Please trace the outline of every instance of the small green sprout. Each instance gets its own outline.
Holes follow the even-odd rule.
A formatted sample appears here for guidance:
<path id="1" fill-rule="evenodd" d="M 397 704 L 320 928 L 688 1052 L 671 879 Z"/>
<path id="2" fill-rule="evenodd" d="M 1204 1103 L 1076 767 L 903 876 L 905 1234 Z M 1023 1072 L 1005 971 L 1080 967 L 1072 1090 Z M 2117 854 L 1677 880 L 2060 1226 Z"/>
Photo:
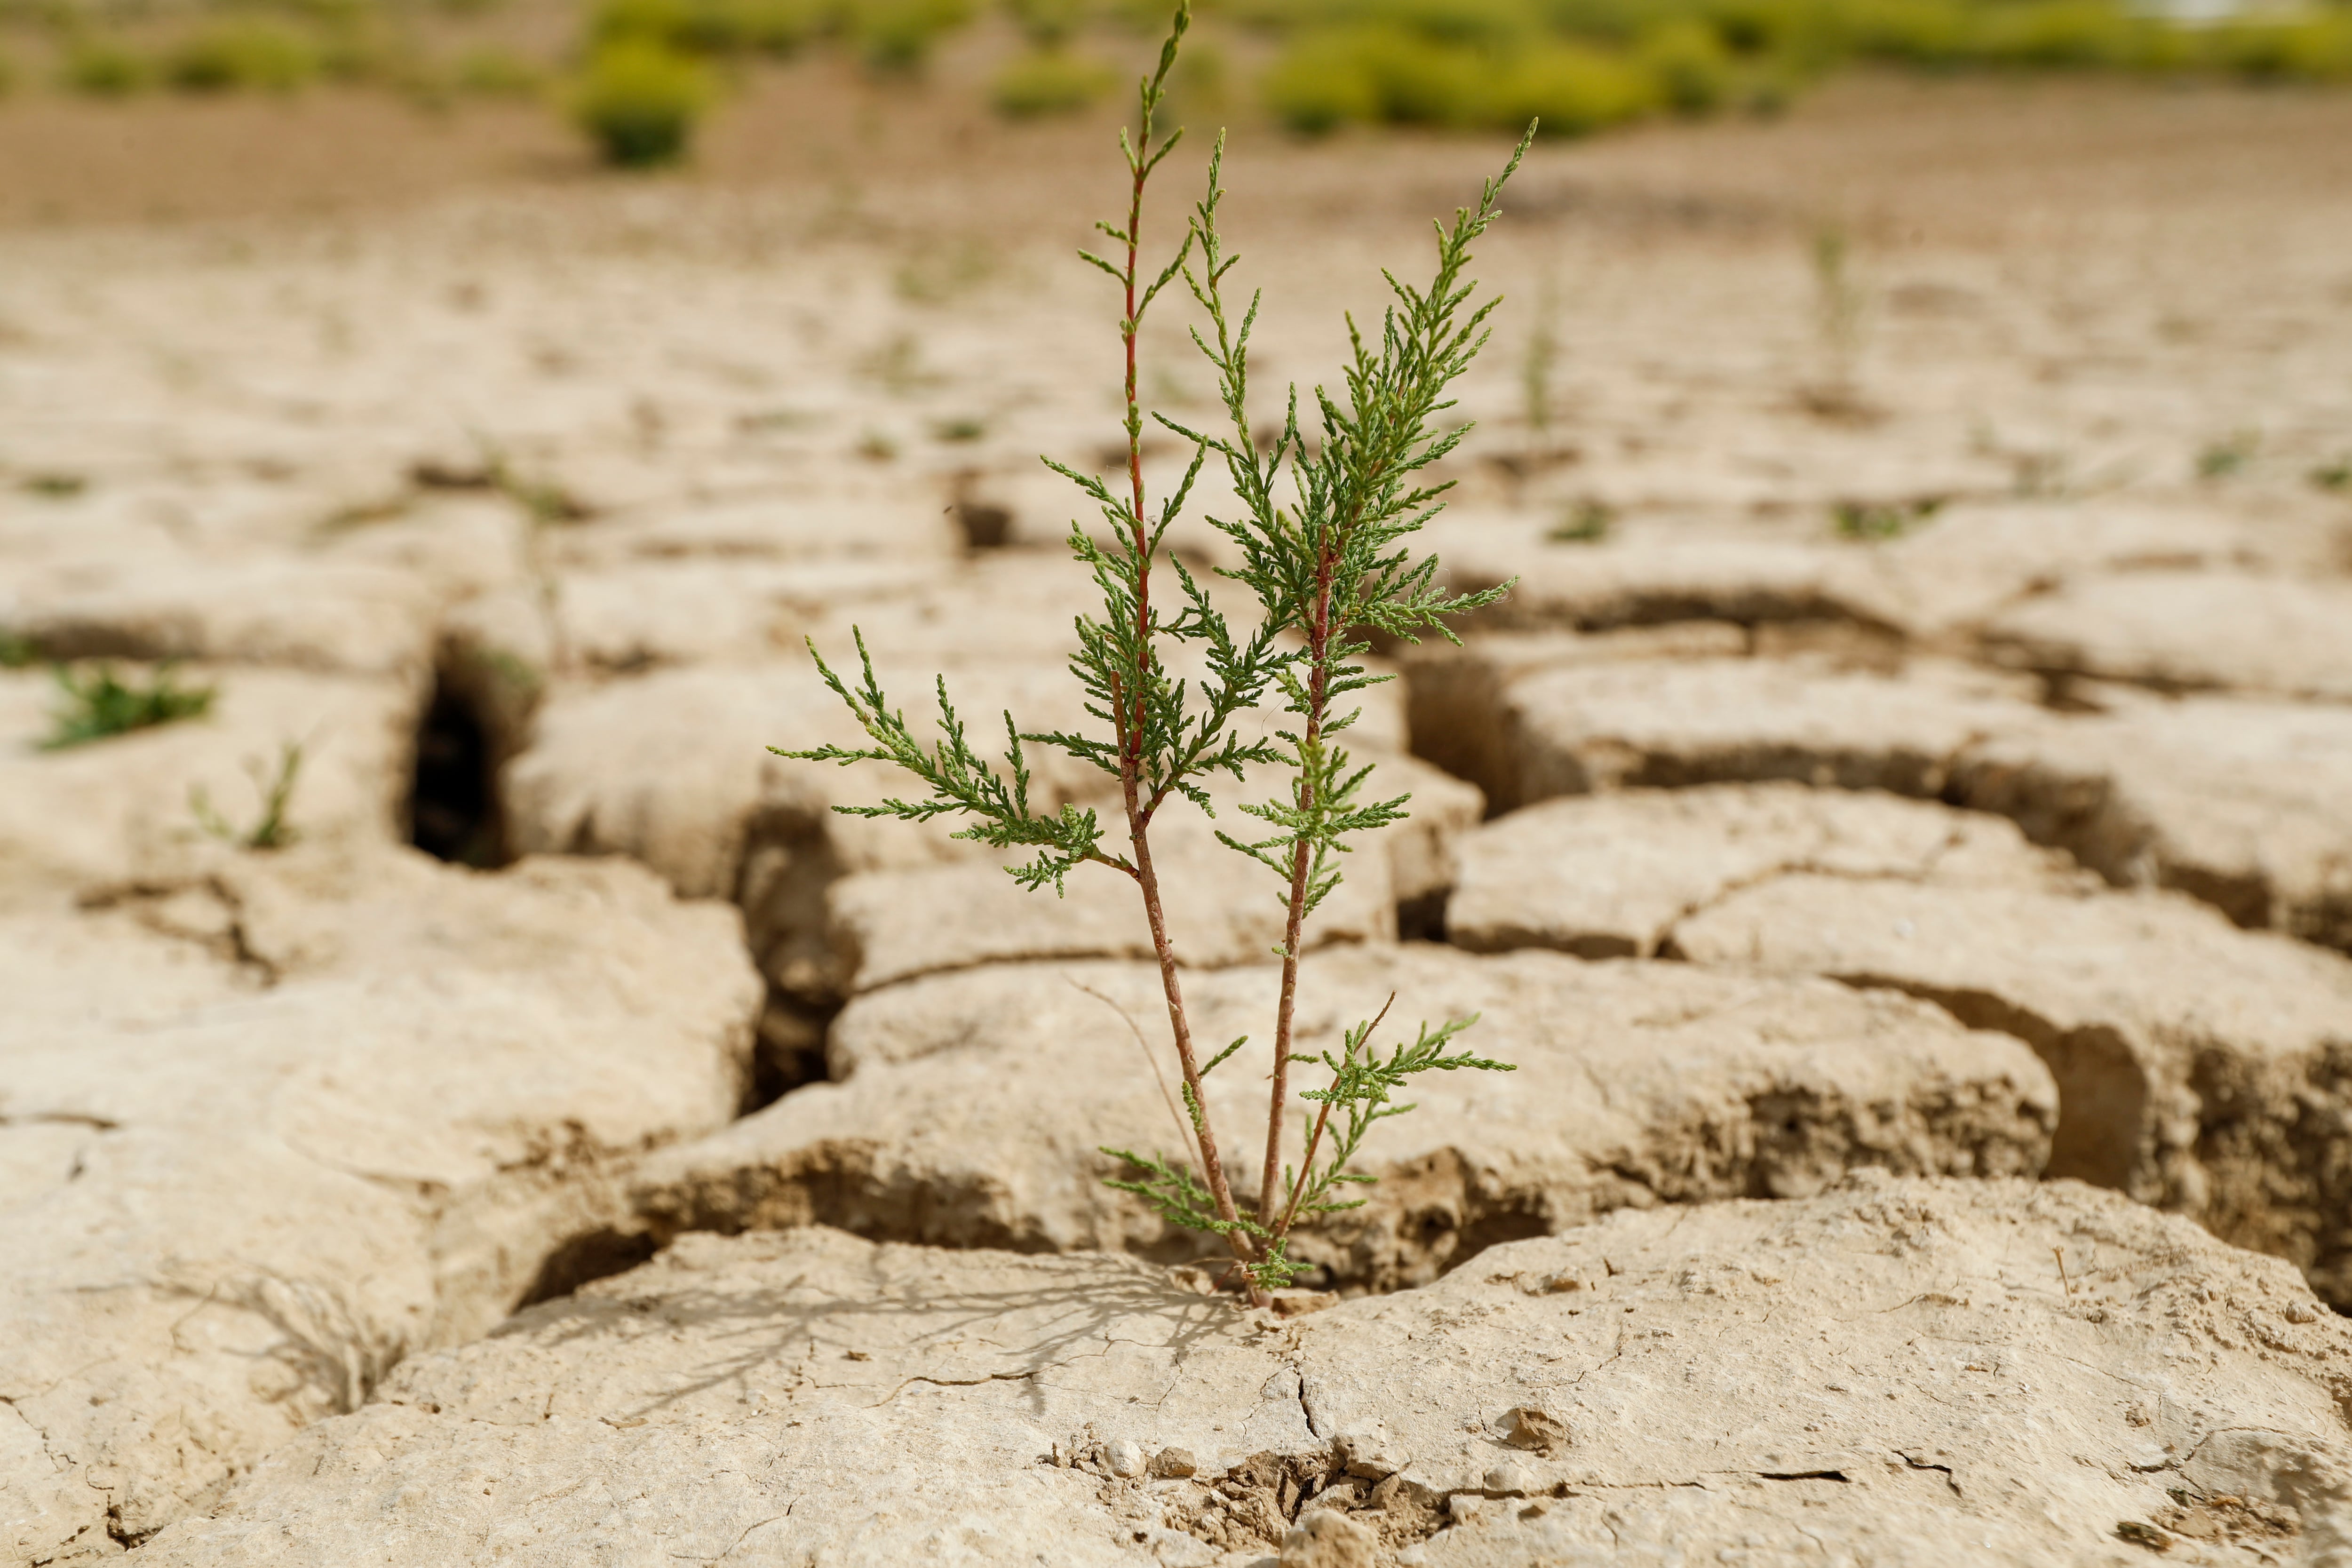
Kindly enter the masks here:
<path id="1" fill-rule="evenodd" d="M 273 778 L 257 760 L 248 763 L 247 769 L 261 801 L 261 813 L 251 827 L 239 830 L 215 810 L 202 784 L 192 786 L 189 798 L 191 811 L 201 829 L 209 836 L 239 847 L 269 851 L 292 845 L 298 835 L 289 819 L 289 809 L 303 758 L 301 743 L 289 742 L 281 745 L 278 766 Z"/>
<path id="2" fill-rule="evenodd" d="M 102 662 L 82 675 L 62 663 L 53 668 L 54 676 L 66 700 L 53 713 L 55 728 L 41 749 L 59 750 L 206 714 L 217 694 L 215 687 L 184 688 L 175 685 L 173 667 L 167 663 L 157 669 L 152 681 L 143 687 L 125 682 L 116 677 L 112 666 Z"/>
<path id="3" fill-rule="evenodd" d="M 1546 532 L 1548 542 L 1559 543 L 1597 543 L 1607 540 L 1616 520 L 1616 510 L 1597 499 L 1587 497 L 1580 500 L 1568 508 L 1560 521 Z"/>

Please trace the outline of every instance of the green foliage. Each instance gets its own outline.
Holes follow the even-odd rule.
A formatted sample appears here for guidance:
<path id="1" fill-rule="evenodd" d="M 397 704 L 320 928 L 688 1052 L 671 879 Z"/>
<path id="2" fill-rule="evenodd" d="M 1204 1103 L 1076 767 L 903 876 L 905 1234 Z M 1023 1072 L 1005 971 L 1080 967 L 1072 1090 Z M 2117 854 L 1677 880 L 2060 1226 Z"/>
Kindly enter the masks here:
<path id="1" fill-rule="evenodd" d="M 15 669 L 26 668 L 35 660 L 37 650 L 28 639 L 0 627 L 0 669 Z"/>
<path id="2" fill-rule="evenodd" d="M 2307 479 L 2315 488 L 2333 492 L 2341 492 L 2352 489 L 2352 455 L 2314 467 L 2310 471 Z"/>
<path id="3" fill-rule="evenodd" d="M 600 47 L 635 41 L 704 57 L 757 53 L 789 55 L 819 34 L 828 20 L 822 0 L 601 0 L 591 16 L 590 37 Z"/>
<path id="4" fill-rule="evenodd" d="M 1288 128 L 1303 134 L 1322 134 L 1349 122 L 1370 121 L 1380 117 L 1382 105 L 1378 85 L 1364 64 L 1355 39 L 1345 33 L 1328 32 L 1305 36 L 1291 46 L 1261 79 L 1261 91 L 1268 109 Z"/>
<path id="5" fill-rule="evenodd" d="M 1840 501 L 1831 509 L 1834 531 L 1841 538 L 1860 542 L 1881 542 L 1901 537 L 1933 518 L 1944 504 L 1940 497 L 1895 502 Z"/>
<path id="6" fill-rule="evenodd" d="M 64 45 L 59 64 L 59 83 L 71 91 L 93 97 L 123 97 L 150 86 L 155 72 L 148 58 L 119 39 L 99 33 L 80 33 Z"/>
<path id="7" fill-rule="evenodd" d="M 1546 532 L 1546 541 L 1557 543 L 1600 543 L 1609 537 L 1616 519 L 1615 510 L 1599 500 L 1588 497 L 1579 500 L 1566 510 L 1559 522 Z"/>
<path id="8" fill-rule="evenodd" d="M 253 89 L 289 92 L 309 84 L 321 73 L 320 51 L 305 32 L 267 17 L 232 16 L 205 25 L 180 38 L 165 54 L 163 73 L 167 84 L 182 91 L 207 93 Z"/>
<path id="9" fill-rule="evenodd" d="M 459 55 L 451 70 L 451 85 L 458 91 L 477 97 L 528 97 L 542 89 L 546 72 L 532 61 L 506 49 L 488 46 L 472 48 Z"/>
<path id="10" fill-rule="evenodd" d="M 1410 1109 L 1391 1097 L 1412 1073 L 1504 1066 L 1443 1049 L 1465 1021 L 1430 1030 L 1381 1058 L 1369 1044 L 1381 1018 L 1353 1027 L 1339 1057 L 1291 1053 L 1302 926 L 1339 883 L 1352 838 L 1402 819 L 1407 796 L 1379 798 L 1337 740 L 1360 716 L 1351 699 L 1380 679 L 1363 662 L 1372 634 L 1412 641 L 1508 590 L 1453 595 L 1437 584 L 1435 558 L 1414 555 L 1407 541 L 1439 511 L 1448 483 L 1423 478 L 1468 432 L 1447 419 L 1449 388 L 1485 345 L 1493 300 L 1473 307 L 1465 268 L 1528 142 L 1472 207 L 1438 227 L 1437 267 L 1425 289 L 1390 279 L 1391 299 L 1375 332 L 1353 321 L 1339 388 L 1311 393 L 1312 444 L 1301 426 L 1299 389 L 1289 387 L 1280 433 L 1262 450 L 1251 416 L 1247 355 L 1260 301 L 1230 310 L 1225 282 L 1237 263 L 1220 231 L 1222 140 L 1185 236 L 1163 266 L 1146 266 L 1139 242 L 1145 185 L 1181 133 L 1155 138 L 1154 121 L 1190 16 L 1181 5 L 1155 74 L 1141 84 L 1139 133 L 1121 138 L 1131 187 L 1125 224 L 1100 223 L 1110 254 L 1081 253 L 1120 289 L 1127 466 L 1118 482 L 1048 459 L 1095 507 L 1101 531 L 1073 522 L 1066 544 L 1099 592 L 1100 612 L 1078 616 L 1069 668 L 1099 729 L 1024 732 L 1007 712 L 1002 763 L 976 751 L 940 678 L 937 737 L 926 744 L 882 691 L 860 632 L 855 685 L 811 649 L 820 673 L 865 731 L 866 745 L 772 751 L 810 762 L 889 763 L 914 777 L 920 795 L 835 810 L 901 820 L 966 819 L 957 836 L 1027 857 L 1007 868 L 1024 889 L 1063 888 L 1071 872 L 1097 864 L 1129 877 L 1143 897 L 1167 993 L 1192 1150 L 1180 1158 L 1107 1150 L 1143 1173 L 1110 1184 L 1148 1202 L 1168 1224 L 1223 1237 L 1257 1300 L 1298 1272 L 1286 1249 L 1293 1222 L 1342 1209 L 1336 1188 L 1370 1179 L 1345 1169 L 1373 1122 Z M 1248 784 L 1265 768 L 1287 775 L 1272 798 L 1243 805 L 1263 836 L 1217 837 L 1281 879 L 1286 920 L 1264 1177 L 1255 1204 L 1244 1208 L 1226 1173 L 1201 1091 L 1204 1078 L 1247 1042 L 1238 1039 L 1203 1065 L 1196 1060 L 1149 846 L 1154 816 L 1178 798 L 1213 812 L 1207 784 L 1219 773 Z M 1167 500 L 1149 505 L 1141 454 L 1145 419 L 1134 369 L 1146 312 L 1181 278 L 1206 318 L 1192 338 L 1216 374 L 1223 426 L 1196 431 L 1159 414 L 1156 423 L 1193 447 L 1192 460 Z M 1207 461 L 1223 465 L 1241 510 L 1205 520 L 1234 544 L 1239 565 L 1219 571 L 1255 598 L 1257 624 L 1239 629 L 1163 542 Z M 1032 807 L 1026 747 L 1046 746 L 1117 783 L 1126 847 L 1112 849 L 1098 814 L 1070 803 L 1049 814 Z M 1291 1064 L 1312 1061 L 1330 1070 L 1298 1169 L 1279 1161 Z M 1264 706 L 1280 714 L 1272 739 L 1244 740 L 1235 721 Z M 1315 1158 L 1335 1110 L 1343 1115 L 1326 1161 Z M 1198 684 L 1170 673 L 1175 656 L 1195 664 Z"/>
<path id="11" fill-rule="evenodd" d="M 593 141 L 605 163 L 621 169 L 651 167 L 677 161 L 687 153 L 698 121 L 709 106 L 712 90 L 706 72 L 692 58 L 648 38 L 625 37 L 598 48 L 572 89 L 570 104 L 574 120 Z"/>
<path id="12" fill-rule="evenodd" d="M 842 33 L 871 69 L 889 73 L 919 71 L 940 37 L 971 20 L 971 0 L 845 0 L 840 24 Z"/>
<path id="13" fill-rule="evenodd" d="M 1730 99 L 1738 85 L 1733 61 L 1718 33 L 1698 21 L 1685 19 L 1664 24 L 1649 33 L 1640 45 L 1634 58 L 1649 74 L 1666 106 L 1679 113 L 1700 116 L 1717 110 Z"/>
<path id="14" fill-rule="evenodd" d="M 997 110 L 1010 118 L 1024 119 L 1077 111 L 1101 100 L 1117 82 L 1117 73 L 1107 65 L 1055 48 L 1044 48 L 1018 56 L 999 70 L 991 85 L 991 100 Z"/>
<path id="15" fill-rule="evenodd" d="M 1053 50 L 1066 44 L 1085 23 L 1089 8 L 1087 0 L 1006 0 L 1006 8 L 1027 40 L 1038 50 Z"/>
<path id="16" fill-rule="evenodd" d="M 1318 133 L 1358 121 L 1503 128 L 1539 116 L 1549 135 L 1581 134 L 1661 110 L 1701 115 L 1736 105 L 1769 110 L 1805 83 L 1849 59 L 1886 60 L 1922 68 L 2105 69 L 2164 75 L 2220 70 L 2262 80 L 2352 81 L 2352 14 L 2340 6 L 2289 16 L 2248 16 L 2211 27 L 2190 27 L 2141 14 L 2124 0 L 1229 0 L 1227 13 L 1248 25 L 1286 35 L 1284 47 L 1260 83 L 1266 105 L 1293 129 Z"/>
<path id="17" fill-rule="evenodd" d="M 1569 137 L 1586 134 L 1644 115 L 1659 106 L 1663 94 L 1654 78 L 1636 61 L 1580 45 L 1565 43 L 1528 50 L 1505 69 L 1488 90 L 1489 120 L 1499 123 L 1519 123 L 1537 119 L 1546 135 Z"/>
<path id="18" fill-rule="evenodd" d="M 183 688 L 176 685 L 171 665 L 160 667 L 149 683 L 141 687 L 118 679 L 111 665 L 101 663 L 82 673 L 60 663 L 52 671 L 65 700 L 53 713 L 54 729 L 41 749 L 58 750 L 202 715 L 208 711 L 217 692 L 212 687 Z"/>
<path id="19" fill-rule="evenodd" d="M 2237 431 L 2224 437 L 2209 443 L 2199 451 L 2196 463 L 2197 473 L 2202 479 L 2216 479 L 2232 477 L 2246 468 L 2256 455 L 2260 443 L 2259 434 L 2252 431 Z"/>
<path id="20" fill-rule="evenodd" d="M 304 753 L 299 742 L 283 744 L 276 774 L 268 775 L 257 763 L 248 768 L 260 800 L 260 813 L 251 828 L 238 829 L 214 809 L 202 785 L 192 786 L 189 801 L 191 811 L 204 833 L 236 847 L 262 850 L 277 849 L 292 844 L 298 836 L 289 820 L 289 810 Z"/>

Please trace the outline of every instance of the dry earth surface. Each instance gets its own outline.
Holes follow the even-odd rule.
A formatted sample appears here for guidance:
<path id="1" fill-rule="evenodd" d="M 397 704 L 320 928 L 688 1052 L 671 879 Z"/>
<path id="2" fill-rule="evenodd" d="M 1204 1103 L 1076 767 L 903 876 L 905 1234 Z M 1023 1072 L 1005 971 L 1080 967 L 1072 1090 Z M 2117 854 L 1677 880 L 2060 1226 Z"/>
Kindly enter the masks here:
<path id="1" fill-rule="evenodd" d="M 1309 930 L 1303 1043 L 1319 1050 L 1395 992 L 1398 1019 L 1483 1014 L 1471 1041 L 1518 1070 L 1442 1080 L 1369 1148 L 1370 1204 L 1306 1241 L 1314 1288 L 1244 1312 L 1145 1209 L 1104 1186 L 1103 1143 L 1170 1147 L 1179 1131 L 1136 1046 L 1157 1005 L 1140 919 L 1108 880 L 1025 899 L 969 842 L 834 814 L 887 781 L 766 752 L 850 737 L 801 649 L 868 636 L 895 694 L 1047 727 L 1079 718 L 1059 659 L 1085 584 L 1056 547 L 1074 508 L 1035 453 L 1096 465 L 1117 442 L 1110 309 L 1067 255 L 1114 196 L 1104 121 L 1005 128 L 956 90 L 874 87 L 817 61 L 765 78 L 719 117 L 700 165 L 658 180 L 592 179 L 543 121 L 488 110 L 427 122 L 372 101 L 0 107 L 0 1563 L 1016 1563 L 1308 1567 L 1708 1563 L 2352 1564 L 2352 101 L 2313 94 L 1854 79 L 1775 121 L 1658 128 L 1534 154 L 1481 261 L 1510 300 L 1462 405 L 1479 423 L 1433 539 L 1455 584 L 1520 583 L 1462 646 L 1389 648 L 1352 744 L 1416 802 Z M 1480 141 L 1361 136 L 1306 147 L 1245 126 L 1226 166 L 1245 278 L 1267 289 L 1260 382 L 1328 374 L 1343 325 L 1499 154 Z M 1205 1038 L 1271 1033 L 1275 889 L 1181 818 L 1165 830 L 1172 919 Z M 202 718 L 50 751 L 51 659 L 217 689 Z M 239 851 L 200 832 L 191 794 L 243 825 L 283 747 L 301 746 L 290 848 Z M 1211 385 L 1171 310 L 1147 343 L 1146 392 L 1196 418 Z M 1806 256 L 1828 226 L 1850 235 L 1859 339 L 1834 345 Z M 1211 1111 L 1243 1127 L 1255 1069 L 1212 1080 Z M 1040 798 L 1106 805 L 1099 779 L 1051 766 Z M 1196 564 L 1228 548 L 1192 524 L 1171 540 Z"/>

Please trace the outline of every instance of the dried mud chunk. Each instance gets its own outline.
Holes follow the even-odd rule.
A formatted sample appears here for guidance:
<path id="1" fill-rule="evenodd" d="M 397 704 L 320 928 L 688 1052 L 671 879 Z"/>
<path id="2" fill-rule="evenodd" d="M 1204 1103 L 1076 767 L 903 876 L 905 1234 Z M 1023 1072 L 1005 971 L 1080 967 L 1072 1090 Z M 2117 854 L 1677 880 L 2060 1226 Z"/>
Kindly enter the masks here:
<path id="1" fill-rule="evenodd" d="M 1278 1562 L 1281 1568 L 1373 1568 L 1377 1561 L 1378 1537 L 1374 1532 L 1340 1513 L 1324 1509 L 1310 1510 L 1286 1533 Z"/>
<path id="2" fill-rule="evenodd" d="M 1538 1406 L 1517 1406 L 1506 1412 L 1500 1422 L 1502 1441 L 1513 1447 L 1544 1453 L 1567 1447 L 1572 1440 L 1570 1426 L 1557 1416 Z"/>
<path id="3" fill-rule="evenodd" d="M 1998 661 L 2060 679 L 2084 677 L 2136 683 L 2167 690 L 2237 690 L 2336 700 L 2352 700 L 2352 585 L 2219 572 L 2154 571 L 2082 579 L 2006 610 L 1984 632 L 1986 651 Z"/>
<path id="4" fill-rule="evenodd" d="M 2091 1181 L 2196 1216 L 2227 1240 L 2292 1259 L 2331 1301 L 2352 1302 L 2352 1240 L 2340 1217 L 2352 1211 L 2352 961 L 2265 933 L 2237 931 L 2214 911 L 2175 895 L 2097 892 L 2084 897 L 2005 888 L 1936 888 L 1803 876 L 1778 879 L 1735 894 L 1675 928 L 1675 945 L 1693 962 L 1832 975 L 1860 985 L 1895 988 L 1937 1003 L 1974 1027 L 2003 1030 L 2032 1045 L 2056 1077 L 2060 1114 L 2050 1173 Z"/>
<path id="5" fill-rule="evenodd" d="M 1307 956 L 1297 1048 L 1336 1049 L 1341 1032 L 1398 996 L 1389 1026 L 1480 1014 L 1467 1042 L 1517 1071 L 1442 1075 L 1416 1089 L 1416 1112 L 1386 1123 L 1366 1150 L 1369 1206 L 1301 1234 L 1296 1254 L 1342 1284 L 1390 1288 L 1430 1279 L 1494 1243 L 1564 1229 L 1620 1206 L 1763 1194 L 1806 1196 L 1857 1165 L 1985 1175 L 2040 1171 L 2056 1105 L 2046 1070 L 2021 1042 L 1963 1029 L 1927 1005 L 1817 982 L 1727 976 L 1672 963 L 1589 964 L 1550 952 L 1484 957 L 1420 943 L 1329 950 Z M 1121 1173 L 1099 1147 L 1169 1148 L 1177 1128 L 1134 1038 L 1164 1006 L 1159 974 L 1149 963 L 992 965 L 869 992 L 836 1019 L 829 1040 L 833 1076 L 698 1143 L 656 1153 L 644 1166 L 636 1202 L 653 1231 L 823 1222 L 882 1237 L 1023 1248 L 1131 1247 L 1171 1263 L 1200 1258 L 1197 1244 L 1092 1178 Z M 1198 1037 L 1270 1039 L 1276 972 L 1255 966 L 1194 973 L 1185 983 Z M 1223 1129 L 1264 1124 L 1247 1047 L 1233 1067 L 1207 1079 L 1208 1109 Z"/>
<path id="6" fill-rule="evenodd" d="M 2095 881 L 2061 853 L 2029 846 L 2014 825 L 1999 818 L 1869 791 L 1826 791 L 1780 783 L 1704 786 L 1676 791 L 1635 790 L 1543 802 L 1496 819 L 1463 839 L 1461 874 L 1446 912 L 1448 940 L 1475 952 L 1541 947 L 1590 958 L 1656 955 L 1679 920 L 1737 889 L 1778 874 L 1810 871 L 1842 877 L 2063 889 Z"/>
<path id="7" fill-rule="evenodd" d="M 0 920 L 0 1172 L 25 1126 L 79 1134 L 44 1179 L 0 1211 L 0 1428 L 41 1435 L 25 1453 L 0 1446 L 0 1491 L 47 1498 L 27 1514 L 10 1509 L 0 1561 L 50 1561 L 77 1540 L 145 1536 L 187 1511 L 213 1507 L 226 1484 L 309 1422 L 357 1407 L 404 1353 L 485 1332 L 528 1294 L 551 1289 L 623 1226 L 614 1168 L 646 1146 L 723 1126 L 740 1102 L 756 987 L 730 911 L 681 906 L 647 872 L 618 863 L 532 862 L 485 877 L 386 848 L 347 860 L 316 846 L 228 861 L 194 887 L 128 889 L 79 913 Z M 607 1263 L 645 1254 L 624 1237 Z"/>

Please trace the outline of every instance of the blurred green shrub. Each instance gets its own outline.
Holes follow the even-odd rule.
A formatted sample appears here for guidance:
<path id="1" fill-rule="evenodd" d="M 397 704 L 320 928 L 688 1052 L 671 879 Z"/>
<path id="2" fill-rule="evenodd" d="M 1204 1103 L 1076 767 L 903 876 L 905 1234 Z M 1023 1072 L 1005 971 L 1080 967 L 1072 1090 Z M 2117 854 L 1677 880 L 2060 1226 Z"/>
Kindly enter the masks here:
<path id="1" fill-rule="evenodd" d="M 184 91 L 205 93 L 258 89 L 283 92 L 296 90 L 317 78 L 322 68 L 320 50 L 303 32 L 279 22 L 259 16 L 236 16 L 206 24 L 182 37 L 164 54 L 163 74 L 168 85 Z"/>
<path id="2" fill-rule="evenodd" d="M 1112 67 L 1055 48 L 1034 50 L 1012 60 L 998 71 L 991 85 L 991 100 L 999 112 L 1015 120 L 1073 112 L 1097 102 L 1118 83 L 1118 76 Z"/>
<path id="3" fill-rule="evenodd" d="M 711 102 L 711 87 L 707 72 L 694 58 L 663 43 L 646 37 L 624 37 L 599 47 L 574 84 L 569 99 L 572 116 L 609 165 L 625 168 L 651 167 L 677 161 L 688 152 L 695 128 Z"/>
<path id="4" fill-rule="evenodd" d="M 1309 34 L 1294 42 L 1271 67 L 1261 82 L 1262 94 L 1269 110 L 1288 128 L 1302 134 L 1323 134 L 1349 122 L 1368 121 L 1380 118 L 1381 94 L 1350 35 L 1328 31 Z"/>
<path id="5" fill-rule="evenodd" d="M 787 56 L 821 32 L 828 18 L 822 0 L 601 0 L 591 16 L 590 34 L 595 45 L 608 45 L 626 40 L 648 41 L 677 51 L 716 56 L 757 52 Z"/>
<path id="6" fill-rule="evenodd" d="M 1086 22 L 1089 7 L 1087 0 L 1006 0 L 1006 9 L 1025 38 L 1038 50 L 1055 50 L 1068 41 Z"/>
<path id="7" fill-rule="evenodd" d="M 2341 8 L 2284 19 L 2243 18 L 2220 26 L 2210 34 L 2209 47 L 2212 58 L 2223 68 L 2257 80 L 2352 81 L 2352 10 Z"/>
<path id="8" fill-rule="evenodd" d="M 1498 128 L 1524 127 L 1530 119 L 1541 120 L 1540 133 L 1549 137 L 1578 137 L 1645 114 L 1661 106 L 1664 99 L 1657 79 L 1637 60 L 1572 43 L 1559 43 L 1527 51 L 1511 63 L 1491 86 L 1486 96 L 1487 123 Z"/>
<path id="9" fill-rule="evenodd" d="M 972 19 L 971 0 L 845 0 L 840 25 L 843 35 L 871 69 L 887 72 L 912 72 L 923 67 L 939 38 Z"/>
<path id="10" fill-rule="evenodd" d="M 149 58 L 121 40 L 102 34 L 83 33 L 69 38 L 63 47 L 59 63 L 59 82 L 69 90 L 94 97 L 121 97 L 139 91 L 152 82 L 153 69 Z"/>
<path id="11" fill-rule="evenodd" d="M 1683 114 L 1704 115 L 1721 108 L 1732 96 L 1738 85 L 1735 65 L 1719 34 L 1701 22 L 1686 19 L 1665 23 L 1645 36 L 1636 52 L 1636 62 L 1648 72 L 1658 94 L 1667 107 Z"/>

